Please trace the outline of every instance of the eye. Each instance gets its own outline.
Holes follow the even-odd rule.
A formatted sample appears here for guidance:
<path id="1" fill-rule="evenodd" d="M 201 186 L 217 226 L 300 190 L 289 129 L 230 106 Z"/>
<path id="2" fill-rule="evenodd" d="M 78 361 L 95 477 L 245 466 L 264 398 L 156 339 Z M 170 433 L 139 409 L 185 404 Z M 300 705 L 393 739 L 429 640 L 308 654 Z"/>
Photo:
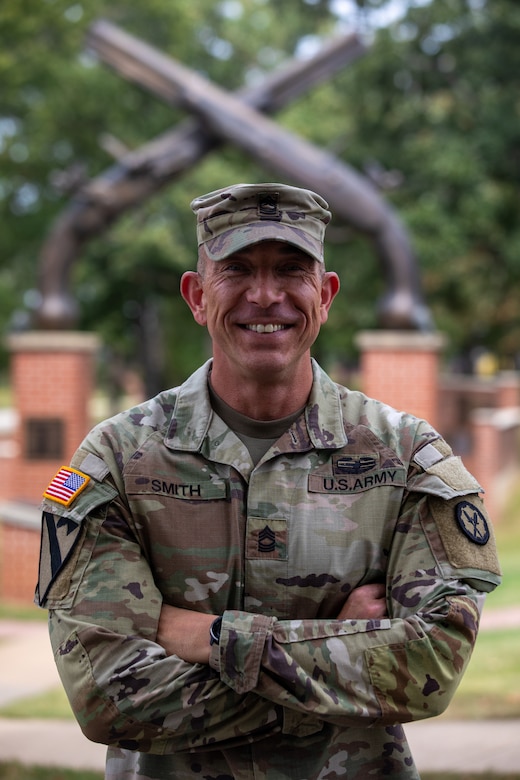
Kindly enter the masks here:
<path id="1" fill-rule="evenodd" d="M 278 273 L 293 276 L 299 276 L 311 273 L 313 270 L 314 262 L 312 258 L 301 251 L 296 250 L 292 247 L 286 247 L 282 246 L 280 250 L 281 257 L 279 258 Z"/>
<path id="2" fill-rule="evenodd" d="M 308 272 L 308 265 L 302 261 L 296 260 L 292 260 L 284 263 L 279 269 L 282 274 L 295 275 L 300 275 Z"/>
<path id="3" fill-rule="evenodd" d="M 221 267 L 222 271 L 228 273 L 233 274 L 248 273 L 248 268 L 245 263 L 235 259 L 228 262 L 223 262 Z"/>

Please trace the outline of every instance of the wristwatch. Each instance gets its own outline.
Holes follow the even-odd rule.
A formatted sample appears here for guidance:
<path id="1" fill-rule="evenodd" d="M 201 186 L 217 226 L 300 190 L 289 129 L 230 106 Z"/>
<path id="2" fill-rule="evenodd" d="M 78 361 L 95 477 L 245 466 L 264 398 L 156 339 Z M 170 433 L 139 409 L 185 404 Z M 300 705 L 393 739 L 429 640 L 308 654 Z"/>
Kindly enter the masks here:
<path id="1" fill-rule="evenodd" d="M 210 636 L 210 645 L 219 644 L 220 640 L 222 621 L 222 617 L 220 616 L 214 620 L 210 626 L 209 632 Z"/>

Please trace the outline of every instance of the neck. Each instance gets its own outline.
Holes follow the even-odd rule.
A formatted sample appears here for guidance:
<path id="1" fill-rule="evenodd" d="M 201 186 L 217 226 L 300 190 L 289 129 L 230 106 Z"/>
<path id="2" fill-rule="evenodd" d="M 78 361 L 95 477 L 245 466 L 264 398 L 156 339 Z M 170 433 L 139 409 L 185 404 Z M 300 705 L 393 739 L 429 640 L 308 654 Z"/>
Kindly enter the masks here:
<path id="1" fill-rule="evenodd" d="M 302 371 L 296 378 L 266 377 L 262 378 L 245 376 L 231 383 L 226 372 L 220 370 L 214 361 L 211 376 L 211 383 L 214 390 L 225 403 L 240 413 L 255 420 L 269 421 L 284 418 L 294 413 L 303 407 L 306 403 L 311 390 L 313 378 L 311 364 L 309 359 L 306 370 Z"/>

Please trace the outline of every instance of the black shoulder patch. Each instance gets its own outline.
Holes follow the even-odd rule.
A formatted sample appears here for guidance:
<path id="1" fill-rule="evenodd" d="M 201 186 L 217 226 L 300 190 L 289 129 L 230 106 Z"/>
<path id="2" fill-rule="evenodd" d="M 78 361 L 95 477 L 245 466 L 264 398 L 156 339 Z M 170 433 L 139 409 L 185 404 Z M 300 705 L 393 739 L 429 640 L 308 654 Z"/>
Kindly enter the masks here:
<path id="1" fill-rule="evenodd" d="M 488 522 L 482 511 L 474 504 L 467 501 L 460 501 L 456 506 L 456 516 L 459 527 L 468 539 L 476 544 L 483 545 L 487 544 L 490 538 L 490 531 Z"/>
<path id="2" fill-rule="evenodd" d="M 38 606 L 44 606 L 49 590 L 60 572 L 70 558 L 80 536 L 81 524 L 69 517 L 57 515 L 44 511 L 42 518 L 42 530 L 38 581 L 35 599 Z"/>

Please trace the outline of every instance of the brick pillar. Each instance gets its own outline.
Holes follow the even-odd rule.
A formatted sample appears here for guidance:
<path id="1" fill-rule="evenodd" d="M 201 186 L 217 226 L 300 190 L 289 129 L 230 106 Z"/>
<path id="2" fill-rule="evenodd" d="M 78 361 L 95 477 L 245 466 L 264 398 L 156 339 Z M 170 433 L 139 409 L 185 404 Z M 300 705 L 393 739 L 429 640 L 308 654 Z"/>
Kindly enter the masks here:
<path id="1" fill-rule="evenodd" d="M 502 505 L 497 497 L 496 484 L 497 473 L 500 468 L 500 439 L 499 430 L 495 422 L 496 411 L 492 409 L 481 408 L 473 411 L 471 416 L 473 447 L 473 457 L 471 461 L 472 473 L 485 491 L 484 500 L 489 513 L 495 520 Z"/>
<path id="2" fill-rule="evenodd" d="M 361 351 L 361 383 L 363 392 L 369 396 L 385 402 L 399 410 L 408 412 L 425 419 L 434 427 L 438 427 L 439 365 L 439 356 L 444 343 L 444 337 L 438 333 L 424 333 L 408 331 L 366 331 L 358 334 L 356 341 Z"/>
<path id="3" fill-rule="evenodd" d="M 494 423 L 495 409 L 480 408 L 473 411 L 471 415 L 473 446 L 472 473 L 487 492 L 491 489 L 495 475 L 500 466 L 499 449 L 497 435 L 497 427 Z"/>
<path id="4" fill-rule="evenodd" d="M 40 542 L 41 513 L 36 506 L 12 502 L 0 502 L 0 598 L 4 601 L 32 604 L 37 578 Z"/>
<path id="5" fill-rule="evenodd" d="M 520 378 L 518 372 L 509 371 L 499 372 L 496 379 L 497 395 L 497 408 L 516 407 L 520 405 Z"/>
<path id="6" fill-rule="evenodd" d="M 11 383 L 18 420 L 16 437 L 17 451 L 10 464 L 9 494 L 4 497 L 14 501 L 39 502 L 43 491 L 53 475 L 61 465 L 66 464 L 90 427 L 89 403 L 94 387 L 94 358 L 98 345 L 97 337 L 89 333 L 65 331 L 36 331 L 11 335 L 8 339 L 8 346 L 11 352 Z"/>

